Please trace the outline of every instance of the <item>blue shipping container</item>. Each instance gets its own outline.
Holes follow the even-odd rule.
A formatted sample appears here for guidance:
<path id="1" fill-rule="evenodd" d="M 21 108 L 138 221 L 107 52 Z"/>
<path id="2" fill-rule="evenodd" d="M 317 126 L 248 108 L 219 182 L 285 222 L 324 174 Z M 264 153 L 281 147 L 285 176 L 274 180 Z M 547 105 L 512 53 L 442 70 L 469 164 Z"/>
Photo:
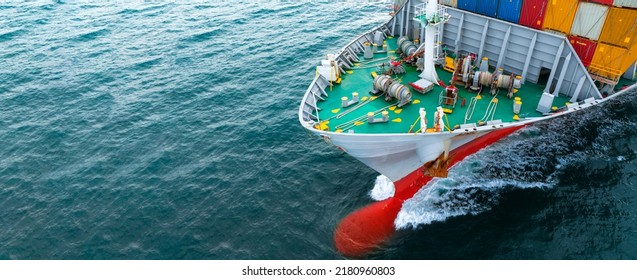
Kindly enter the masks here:
<path id="1" fill-rule="evenodd" d="M 499 0 L 480 0 L 482 1 L 478 1 L 476 11 L 477 13 L 491 17 L 496 17 L 497 13 L 498 5 Z"/>
<path id="2" fill-rule="evenodd" d="M 472 12 L 476 12 L 476 9 L 478 0 L 458 0 L 457 3 L 457 7 L 460 9 Z"/>
<path id="3" fill-rule="evenodd" d="M 520 18 L 522 6 L 522 0 L 500 0 L 497 16 L 500 19 L 514 23 L 518 23 Z"/>

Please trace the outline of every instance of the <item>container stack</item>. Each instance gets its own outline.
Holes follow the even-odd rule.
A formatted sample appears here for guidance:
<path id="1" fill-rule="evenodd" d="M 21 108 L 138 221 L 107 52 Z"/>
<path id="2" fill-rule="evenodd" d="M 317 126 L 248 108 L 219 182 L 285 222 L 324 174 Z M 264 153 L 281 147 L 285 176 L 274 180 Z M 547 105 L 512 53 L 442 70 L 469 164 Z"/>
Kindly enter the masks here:
<path id="1" fill-rule="evenodd" d="M 614 1 L 623 4 L 632 4 L 633 7 L 610 7 L 607 19 L 602 29 L 599 39 L 599 43 L 595 54 L 589 69 L 590 73 L 615 81 L 634 64 L 637 59 L 637 1 Z"/>
<path id="2" fill-rule="evenodd" d="M 569 41 L 580 58 L 585 67 L 589 67 L 592 62 L 598 46 L 598 40 L 601 34 L 603 27 L 608 16 L 609 7 L 598 3 L 600 2 L 609 1 L 603 0 L 596 0 L 598 1 L 582 2 L 578 5 L 572 25 L 570 29 Z M 568 34 L 569 32 L 563 32 Z"/>
<path id="3" fill-rule="evenodd" d="M 635 65 L 637 58 L 637 0 L 468 0 L 441 0 L 441 4 L 499 19 L 529 27 L 566 36 L 584 65 L 595 78 L 604 83 L 615 83 L 630 68 Z"/>

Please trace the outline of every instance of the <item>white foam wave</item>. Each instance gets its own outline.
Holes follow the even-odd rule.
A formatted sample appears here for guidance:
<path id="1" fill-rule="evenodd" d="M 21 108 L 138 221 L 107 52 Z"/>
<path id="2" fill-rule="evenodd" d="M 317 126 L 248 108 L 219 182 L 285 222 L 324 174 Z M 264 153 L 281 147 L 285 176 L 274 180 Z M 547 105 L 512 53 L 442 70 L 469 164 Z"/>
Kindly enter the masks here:
<path id="1" fill-rule="evenodd" d="M 628 97 L 622 102 L 610 102 L 599 107 L 528 127 L 488 148 L 468 157 L 450 171 L 449 178 L 433 180 L 413 197 L 405 202 L 395 221 L 395 226 L 399 229 L 416 227 L 446 220 L 452 217 L 482 213 L 496 207 L 503 196 L 512 188 L 551 188 L 559 183 L 560 174 L 568 172 L 571 166 L 585 163 L 592 160 L 613 161 L 630 161 L 637 158 L 637 153 L 616 143 L 637 133 L 637 122 L 630 119 L 633 115 L 632 108 L 637 104 L 637 96 Z"/>
<path id="2" fill-rule="evenodd" d="M 376 179 L 374 187 L 369 194 L 371 198 L 377 201 L 381 201 L 393 197 L 395 193 L 395 187 L 392 181 L 387 177 L 383 175 L 379 175 Z"/>
<path id="3" fill-rule="evenodd" d="M 507 188 L 548 188 L 553 186 L 549 183 L 533 182 L 525 182 L 507 179 L 503 180 L 498 179 L 492 180 L 487 179 L 477 180 L 477 178 L 469 176 L 456 176 L 432 181 L 427 187 L 422 189 L 411 199 L 407 200 L 404 204 L 395 221 L 395 225 L 397 229 L 414 228 L 420 225 L 430 224 L 434 222 L 444 221 L 452 217 L 467 215 L 474 215 L 492 209 L 493 206 L 497 205 L 501 192 Z"/>

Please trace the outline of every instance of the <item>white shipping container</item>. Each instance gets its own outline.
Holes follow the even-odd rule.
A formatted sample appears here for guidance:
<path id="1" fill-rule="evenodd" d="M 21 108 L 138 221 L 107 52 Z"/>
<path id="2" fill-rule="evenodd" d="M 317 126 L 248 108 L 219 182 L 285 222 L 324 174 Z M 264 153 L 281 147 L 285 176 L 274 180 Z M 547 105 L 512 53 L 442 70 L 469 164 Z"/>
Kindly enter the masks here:
<path id="1" fill-rule="evenodd" d="M 614 0 L 613 6 L 623 7 L 626 7 L 637 8 L 637 0 Z"/>
<path id="2" fill-rule="evenodd" d="M 605 22 L 609 10 L 608 6 L 587 2 L 580 2 L 571 30 L 571 34 L 586 38 L 593 40 L 598 40 Z"/>

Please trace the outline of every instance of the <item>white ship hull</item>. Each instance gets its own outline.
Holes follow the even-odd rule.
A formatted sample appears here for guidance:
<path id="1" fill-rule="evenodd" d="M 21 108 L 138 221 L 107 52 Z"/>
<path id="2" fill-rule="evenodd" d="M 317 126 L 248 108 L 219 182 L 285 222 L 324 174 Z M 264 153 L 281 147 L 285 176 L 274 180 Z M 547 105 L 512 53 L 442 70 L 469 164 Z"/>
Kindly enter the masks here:
<path id="1" fill-rule="evenodd" d="M 332 134 L 328 135 L 312 129 L 314 132 L 328 140 L 332 144 L 340 148 L 363 163 L 394 181 L 397 181 L 405 177 L 428 162 L 433 161 L 446 151 L 448 145 L 448 151 L 452 151 L 461 146 L 465 145 L 479 137 L 489 133 L 486 131 L 463 134 L 445 133 L 417 134 L 383 135 L 364 135 Z"/>

